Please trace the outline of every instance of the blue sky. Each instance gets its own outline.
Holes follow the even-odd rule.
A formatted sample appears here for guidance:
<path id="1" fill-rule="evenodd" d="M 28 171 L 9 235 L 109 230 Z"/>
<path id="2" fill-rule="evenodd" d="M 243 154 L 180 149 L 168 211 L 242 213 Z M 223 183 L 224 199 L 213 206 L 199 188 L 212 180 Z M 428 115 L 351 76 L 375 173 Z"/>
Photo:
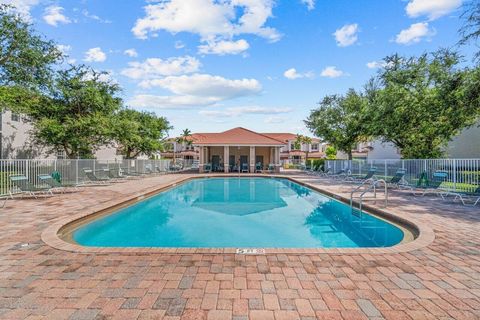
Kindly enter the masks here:
<path id="1" fill-rule="evenodd" d="M 169 0 L 160 1 L 130 0 L 126 1 L 110 0 L 0 0 L 0 3 L 14 3 L 24 16 L 32 21 L 40 32 L 59 43 L 69 56 L 70 62 L 87 64 L 98 70 L 108 70 L 113 81 L 118 81 L 124 89 L 122 95 L 127 105 L 136 109 L 153 111 L 168 118 L 175 128 L 170 134 L 175 135 L 185 128 L 198 132 L 213 132 L 241 126 L 260 131 L 307 133 L 302 122 L 325 94 L 345 92 L 350 87 L 359 89 L 376 71 L 383 57 L 396 52 L 407 55 L 416 55 L 442 47 L 451 47 L 457 42 L 462 0 L 236 0 Z M 462 48 L 464 54 L 470 58 L 469 49 Z"/>

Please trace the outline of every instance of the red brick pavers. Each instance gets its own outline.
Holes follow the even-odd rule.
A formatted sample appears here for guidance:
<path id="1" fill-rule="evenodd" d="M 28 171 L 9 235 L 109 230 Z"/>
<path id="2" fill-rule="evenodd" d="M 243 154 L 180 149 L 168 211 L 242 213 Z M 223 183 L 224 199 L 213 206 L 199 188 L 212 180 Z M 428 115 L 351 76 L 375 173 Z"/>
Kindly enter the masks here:
<path id="1" fill-rule="evenodd" d="M 0 319 L 263 319 L 480 319 L 480 209 L 448 204 L 431 198 L 418 198 L 393 192 L 388 210 L 428 225 L 435 231 L 435 240 L 426 246 L 407 252 L 342 254 L 338 253 L 309 254 L 285 253 L 250 256 L 230 254 L 218 254 L 118 253 L 77 253 L 55 249 L 42 242 L 41 234 L 49 226 L 69 216 L 88 211 L 126 196 L 143 193 L 159 186 L 186 177 L 182 175 L 170 175 L 127 182 L 106 187 L 90 187 L 79 193 L 60 195 L 46 200 L 22 200 L 8 201 L 6 208 L 0 210 Z M 300 175 L 298 179 L 334 193 L 347 195 L 350 188 Z"/>

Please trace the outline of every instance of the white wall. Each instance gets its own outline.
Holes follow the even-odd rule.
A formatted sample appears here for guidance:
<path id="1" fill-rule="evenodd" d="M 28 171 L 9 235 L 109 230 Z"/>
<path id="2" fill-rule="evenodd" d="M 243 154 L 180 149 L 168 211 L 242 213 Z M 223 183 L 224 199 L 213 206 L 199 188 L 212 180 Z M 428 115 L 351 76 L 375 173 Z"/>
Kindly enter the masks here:
<path id="1" fill-rule="evenodd" d="M 454 138 L 448 145 L 446 149 L 446 153 L 449 158 L 480 158 L 480 122 L 474 126 L 463 130 L 461 134 Z"/>
<path id="2" fill-rule="evenodd" d="M 374 148 L 370 151 L 368 153 L 367 159 L 399 159 L 402 157 L 401 156 L 398 150 L 394 144 L 387 142 L 389 143 L 384 143 L 379 140 L 376 140 L 371 142 L 371 147 Z"/>

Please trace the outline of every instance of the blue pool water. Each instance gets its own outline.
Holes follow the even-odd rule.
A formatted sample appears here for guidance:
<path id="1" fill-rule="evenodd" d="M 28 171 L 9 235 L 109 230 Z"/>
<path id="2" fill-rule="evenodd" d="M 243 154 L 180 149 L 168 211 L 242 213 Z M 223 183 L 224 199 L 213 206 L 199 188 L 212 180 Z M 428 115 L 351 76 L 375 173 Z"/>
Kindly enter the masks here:
<path id="1" fill-rule="evenodd" d="M 192 180 L 171 189 L 82 226 L 73 233 L 73 239 L 78 243 L 85 246 L 118 247 L 215 247 L 308 248 L 322 247 L 326 248 L 385 247 L 392 246 L 402 241 L 404 233 L 395 226 L 368 214 L 353 213 L 349 206 L 289 180 L 276 178 L 205 178 Z"/>

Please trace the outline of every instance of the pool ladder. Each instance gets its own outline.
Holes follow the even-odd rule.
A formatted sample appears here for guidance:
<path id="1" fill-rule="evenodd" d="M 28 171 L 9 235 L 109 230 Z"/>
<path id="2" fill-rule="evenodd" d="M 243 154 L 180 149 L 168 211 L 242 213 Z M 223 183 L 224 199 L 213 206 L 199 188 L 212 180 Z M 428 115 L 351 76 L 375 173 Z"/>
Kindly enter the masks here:
<path id="1" fill-rule="evenodd" d="M 362 213 L 363 201 L 367 199 L 372 199 L 377 200 L 377 191 L 382 190 L 384 194 L 384 207 L 387 207 L 388 203 L 388 186 L 385 180 L 381 179 L 367 179 L 361 183 L 361 184 L 351 191 L 350 198 L 350 206 L 352 210 L 353 215 L 355 211 L 354 203 L 355 195 L 360 194 L 357 196 L 358 200 L 358 207 L 359 215 L 363 214 Z M 373 192 L 373 197 L 366 197 L 366 195 Z"/>

